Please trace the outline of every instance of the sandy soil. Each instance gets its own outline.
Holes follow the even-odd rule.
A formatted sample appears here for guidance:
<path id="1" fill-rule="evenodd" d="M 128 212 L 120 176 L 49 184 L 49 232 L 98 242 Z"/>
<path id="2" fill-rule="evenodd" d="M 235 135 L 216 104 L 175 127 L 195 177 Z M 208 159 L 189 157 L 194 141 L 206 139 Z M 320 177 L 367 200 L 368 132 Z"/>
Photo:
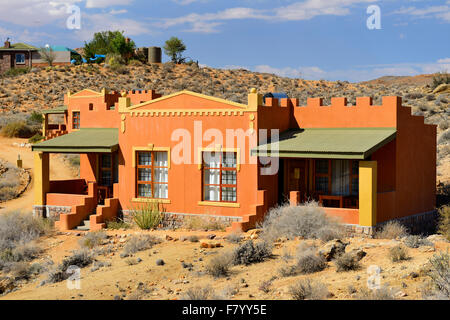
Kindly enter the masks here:
<path id="1" fill-rule="evenodd" d="M 1 299 L 113 299 L 117 296 L 127 299 L 136 294 L 138 286 L 147 289 L 147 293 L 138 296 L 145 299 L 179 299 L 188 288 L 196 286 L 212 286 L 218 295 L 235 290 L 236 294 L 232 295 L 231 299 L 290 299 L 288 288 L 298 279 L 308 277 L 326 284 L 332 295 L 331 299 L 354 299 L 348 288 L 352 286 L 359 292 L 362 288 L 366 288 L 367 276 L 367 268 L 371 265 L 377 265 L 382 268 L 381 283 L 401 291 L 401 299 L 420 299 L 422 287 L 427 278 L 421 271 L 428 260 L 435 252 L 426 252 L 422 249 L 408 249 L 411 260 L 393 264 L 388 257 L 388 249 L 398 243 L 392 240 L 353 238 L 344 240 L 351 242 L 347 249 L 362 248 L 368 255 L 361 260 L 361 270 L 337 273 L 334 264 L 330 261 L 326 270 L 307 276 L 281 277 L 278 272 L 279 267 L 287 264 L 281 257 L 289 253 L 295 256 L 295 251 L 301 240 L 280 242 L 274 250 L 274 257 L 264 262 L 245 266 L 234 266 L 228 278 L 215 279 L 208 275 L 203 274 L 206 264 L 213 255 L 230 250 L 236 246 L 220 238 L 225 234 L 218 232 L 212 232 L 217 235 L 217 240 L 206 240 L 207 232 L 181 232 L 177 231 L 167 232 L 159 231 L 145 232 L 129 231 L 108 231 L 110 242 L 120 246 L 120 235 L 139 233 L 153 234 L 165 238 L 166 234 L 176 239 L 185 234 L 197 235 L 203 239 L 196 243 L 185 241 L 164 241 L 148 250 L 137 253 L 133 258 L 141 258 L 142 262 L 131 266 L 126 263 L 127 258 L 119 258 L 121 250 L 96 258 L 101 261 L 109 261 L 112 265 L 93 272 L 89 266 L 81 270 L 81 290 L 69 290 L 66 282 L 38 286 L 48 276 L 44 274 L 30 283 L 24 284 L 17 290 L 0 298 Z M 79 248 L 78 241 L 81 237 L 73 233 L 44 238 L 39 243 L 46 249 L 45 254 L 57 263 L 72 250 Z M 273 281 L 269 294 L 258 289 L 262 281 L 266 281 L 275 276 L 279 277 Z M 223 248 L 201 249 L 200 242 L 222 243 Z M 436 242 L 435 251 L 447 251 L 450 247 L 450 243 Z M 182 267 L 182 262 L 193 264 L 193 270 L 189 271 Z M 156 259 L 163 259 L 166 265 L 160 266 L 156 265 Z M 418 277 L 414 278 L 410 276 L 411 272 L 417 273 Z"/>
<path id="2" fill-rule="evenodd" d="M 19 154 L 23 162 L 23 169 L 30 169 L 31 175 L 33 176 L 32 169 L 34 165 L 34 154 L 31 150 L 31 148 L 21 147 L 13 145 L 14 142 L 19 143 L 27 143 L 27 139 L 13 139 L 0 137 L 0 158 L 9 162 L 15 164 Z M 32 191 L 33 187 L 33 178 L 30 185 L 25 192 L 20 198 L 5 202 L 0 203 L 0 213 L 8 211 L 20 210 L 23 211 L 31 211 L 32 209 L 34 195 Z M 50 180 L 60 180 L 76 178 L 73 172 L 61 158 L 56 154 L 51 154 L 50 159 Z"/>

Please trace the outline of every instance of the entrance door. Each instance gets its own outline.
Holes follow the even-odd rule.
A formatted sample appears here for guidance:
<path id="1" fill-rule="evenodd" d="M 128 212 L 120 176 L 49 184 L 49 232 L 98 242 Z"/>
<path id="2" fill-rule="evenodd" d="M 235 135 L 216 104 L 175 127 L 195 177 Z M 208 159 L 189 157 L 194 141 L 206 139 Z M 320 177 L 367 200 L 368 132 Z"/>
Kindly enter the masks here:
<path id="1" fill-rule="evenodd" d="M 300 201 L 304 201 L 308 198 L 307 179 L 307 167 L 305 159 L 286 159 L 285 164 L 285 184 L 284 189 L 287 197 L 291 191 L 300 191 Z"/>
<path id="2" fill-rule="evenodd" d="M 99 155 L 99 181 L 98 185 L 99 195 L 99 202 L 103 202 L 104 199 L 112 197 L 113 189 L 113 184 L 118 182 L 118 153 L 109 154 L 105 153 Z"/>

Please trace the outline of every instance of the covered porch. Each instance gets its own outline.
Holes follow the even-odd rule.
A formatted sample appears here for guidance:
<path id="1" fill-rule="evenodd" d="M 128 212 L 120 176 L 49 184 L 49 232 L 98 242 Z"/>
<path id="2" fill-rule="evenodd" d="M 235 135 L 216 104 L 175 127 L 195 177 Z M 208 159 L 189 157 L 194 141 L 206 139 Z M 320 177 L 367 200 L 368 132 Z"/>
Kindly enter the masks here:
<path id="1" fill-rule="evenodd" d="M 105 222 L 115 217 L 118 209 L 118 129 L 82 129 L 74 132 L 33 145 L 32 148 L 35 153 L 35 172 L 34 187 L 35 191 L 34 214 L 54 218 L 56 226 L 61 231 L 70 230 L 78 227 L 82 230 L 96 230 L 104 227 Z M 80 178 L 73 180 L 62 180 L 50 181 L 50 153 L 80 154 Z"/>
<path id="2" fill-rule="evenodd" d="M 44 118 L 43 123 L 42 135 L 45 141 L 68 133 L 66 125 L 67 121 L 67 110 L 68 110 L 67 106 L 60 106 L 53 109 L 41 111 Z"/>
<path id="3" fill-rule="evenodd" d="M 317 201 L 329 215 L 340 218 L 343 223 L 367 226 L 374 226 L 376 222 L 377 200 L 377 161 L 372 161 L 371 155 L 395 138 L 396 130 L 392 128 L 315 128 L 311 129 L 303 129 L 289 130 L 281 134 L 278 142 L 262 144 L 251 152 L 262 157 L 279 157 L 278 188 L 278 203 L 289 201 L 291 205 L 295 205 L 310 201 Z"/>

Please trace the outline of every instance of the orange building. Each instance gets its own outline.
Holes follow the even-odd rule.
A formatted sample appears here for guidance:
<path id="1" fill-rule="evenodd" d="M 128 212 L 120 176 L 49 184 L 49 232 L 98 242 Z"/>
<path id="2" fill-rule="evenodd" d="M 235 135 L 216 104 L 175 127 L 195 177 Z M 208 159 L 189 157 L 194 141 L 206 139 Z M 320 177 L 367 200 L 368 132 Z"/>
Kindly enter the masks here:
<path id="1" fill-rule="evenodd" d="M 35 214 L 55 217 L 59 230 L 69 230 L 85 225 L 81 229 L 97 230 L 103 228 L 106 222 L 143 203 L 161 203 L 168 219 L 177 222 L 187 215 L 212 217 L 230 222 L 233 229 L 250 229 L 273 206 L 288 201 L 293 205 L 311 200 L 319 201 L 329 215 L 335 216 L 359 232 L 370 233 L 373 227 L 390 220 L 401 219 L 407 222 L 425 221 L 435 211 L 436 159 L 436 126 L 425 124 L 423 116 L 411 116 L 411 108 L 402 106 L 400 97 L 384 97 L 380 106 L 372 105 L 371 98 L 358 98 L 355 106 L 348 105 L 345 98 L 333 98 L 330 106 L 323 106 L 320 98 L 308 99 L 307 106 L 300 106 L 297 99 L 264 98 L 253 88 L 249 94 L 246 105 L 187 91 L 161 96 L 152 91 L 110 92 L 104 89 L 100 92 L 86 90 L 65 95 L 65 105 L 57 109 L 45 111 L 44 129 L 46 140 L 32 146 L 35 152 Z M 80 153 L 80 179 L 68 181 L 51 181 L 49 175 L 49 153 Z M 64 115 L 64 124 L 49 124 L 49 114 Z"/>

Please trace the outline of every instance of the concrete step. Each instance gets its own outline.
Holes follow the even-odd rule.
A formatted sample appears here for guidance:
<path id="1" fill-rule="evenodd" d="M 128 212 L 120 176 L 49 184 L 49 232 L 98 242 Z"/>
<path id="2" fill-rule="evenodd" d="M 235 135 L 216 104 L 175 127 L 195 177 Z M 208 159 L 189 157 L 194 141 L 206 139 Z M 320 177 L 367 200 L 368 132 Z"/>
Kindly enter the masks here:
<path id="1" fill-rule="evenodd" d="M 84 220 L 82 224 L 76 228 L 76 230 L 85 231 L 89 231 L 90 229 L 90 220 Z"/>

